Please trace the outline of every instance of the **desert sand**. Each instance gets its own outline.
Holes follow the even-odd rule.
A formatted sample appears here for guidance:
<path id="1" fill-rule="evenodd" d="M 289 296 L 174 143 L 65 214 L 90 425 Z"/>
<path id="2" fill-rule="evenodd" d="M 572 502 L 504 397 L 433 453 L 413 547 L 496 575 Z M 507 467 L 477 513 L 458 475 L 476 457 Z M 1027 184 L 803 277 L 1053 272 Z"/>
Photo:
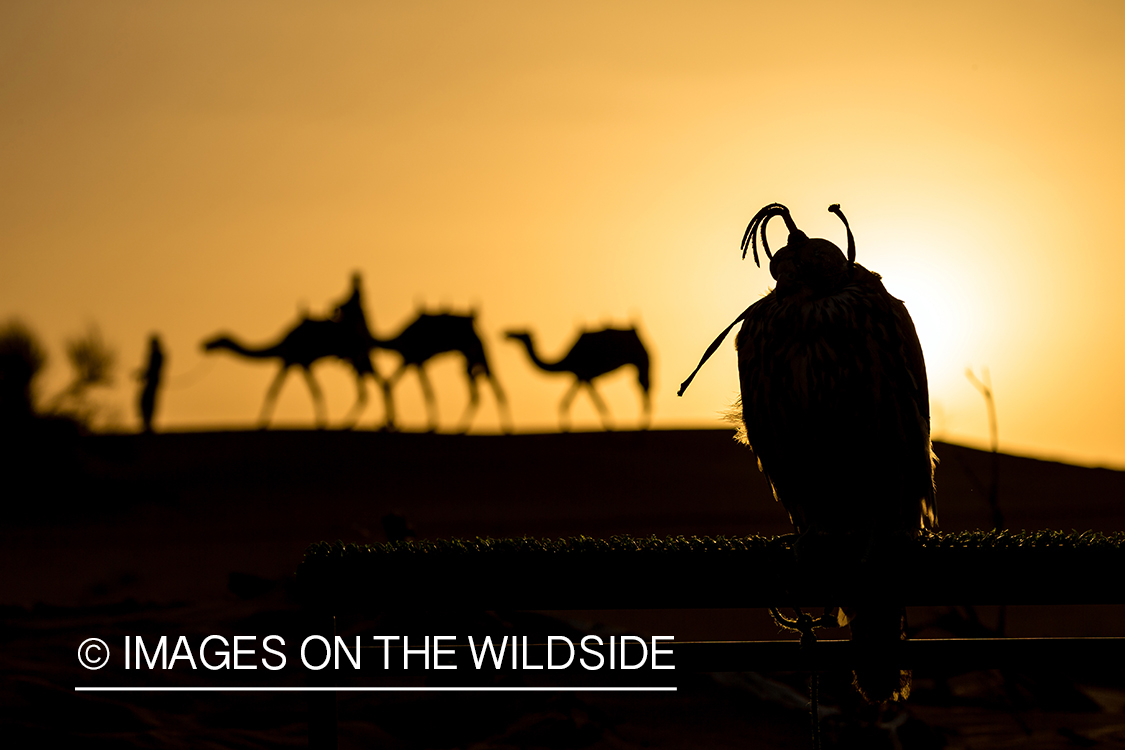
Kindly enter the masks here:
<path id="1" fill-rule="evenodd" d="M 397 513 L 420 539 L 495 537 L 776 535 L 792 530 L 745 448 L 726 430 L 492 436 L 319 431 L 208 432 L 51 438 L 49 457 L 12 467 L 4 499 L 9 511 L 0 531 L 0 623 L 3 681 L 0 714 L 15 748 L 61 742 L 70 747 L 280 747 L 306 744 L 308 697 L 301 693 L 82 693 L 75 686 L 111 683 L 123 673 L 84 671 L 74 655 L 84 638 L 99 637 L 115 648 L 128 636 L 283 635 L 297 640 L 314 627 L 292 591 L 293 574 L 305 548 L 316 541 L 385 542 L 384 516 Z M 798 674 L 675 674 L 675 693 L 410 693 L 342 694 L 338 702 L 340 747 L 447 748 L 809 747 L 806 676 Z M 841 675 L 821 681 L 826 747 L 1064 747 L 1125 745 L 1125 677 L 1119 663 L 949 675 L 915 674 L 916 693 L 903 708 L 879 713 L 858 705 Z M 1006 528 L 1116 531 L 1125 528 L 1125 473 L 1016 457 L 999 456 L 999 501 Z M 677 640 L 786 639 L 762 610 L 737 610 L 484 613 L 493 627 L 510 632 L 673 634 Z M 990 453 L 939 443 L 938 508 L 943 532 L 990 527 Z M 1124 635 L 1125 606 L 1008 607 L 1006 636 Z M 998 620 L 997 607 L 912 609 L 911 624 L 923 637 L 984 635 Z M 348 636 L 403 624 L 401 612 L 339 621 L 336 632 Z M 175 670 L 145 674 L 152 685 L 217 684 L 227 676 Z M 433 627 L 455 627 L 461 614 L 447 613 Z M 292 670 L 277 677 L 284 684 L 305 685 Z M 519 674 L 496 678 L 534 684 Z"/>

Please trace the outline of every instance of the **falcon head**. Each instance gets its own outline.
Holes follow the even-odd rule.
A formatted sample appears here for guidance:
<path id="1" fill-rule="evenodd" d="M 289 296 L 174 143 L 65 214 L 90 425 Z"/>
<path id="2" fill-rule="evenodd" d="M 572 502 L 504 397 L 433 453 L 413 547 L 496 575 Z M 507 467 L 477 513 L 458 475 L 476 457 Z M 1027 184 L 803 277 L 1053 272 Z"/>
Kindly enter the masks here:
<path id="1" fill-rule="evenodd" d="M 840 248 L 828 240 L 817 238 L 810 238 L 796 226 L 787 207 L 777 202 L 763 208 L 753 217 L 744 235 L 741 245 L 744 259 L 748 248 L 752 250 L 755 263 L 760 265 L 756 244 L 760 235 L 763 250 L 770 261 L 769 270 L 777 282 L 776 291 L 782 295 L 797 286 L 816 288 L 829 288 L 854 266 L 855 258 L 854 239 L 849 226 L 838 204 L 829 207 L 829 211 L 841 218 L 847 230 L 848 244 L 847 258 Z M 773 216 L 780 216 L 785 222 L 789 231 L 787 244 L 775 253 L 770 252 L 765 228 Z"/>
<path id="2" fill-rule="evenodd" d="M 775 288 L 778 295 L 784 296 L 791 290 L 801 287 L 807 287 L 816 290 L 825 290 L 835 287 L 848 271 L 849 266 L 843 252 L 834 244 L 827 240 L 814 238 L 795 244 L 791 241 L 774 255 L 770 262 L 769 270 L 777 283 Z"/>

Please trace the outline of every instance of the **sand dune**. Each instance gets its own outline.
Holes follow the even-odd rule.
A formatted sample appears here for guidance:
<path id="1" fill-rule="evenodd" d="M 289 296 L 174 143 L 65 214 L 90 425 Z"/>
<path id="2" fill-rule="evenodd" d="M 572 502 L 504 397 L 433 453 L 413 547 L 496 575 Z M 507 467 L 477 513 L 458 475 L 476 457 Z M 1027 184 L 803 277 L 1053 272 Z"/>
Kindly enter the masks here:
<path id="1" fill-rule="evenodd" d="M 488 436 L 282 431 L 84 437 L 8 487 L 9 521 L 0 528 L 0 599 L 3 632 L 3 721 L 24 746 L 55 736 L 75 745 L 268 747 L 304 743 L 305 699 L 299 696 L 88 696 L 72 689 L 92 675 L 77 666 L 73 652 L 84 637 L 99 636 L 116 643 L 130 633 L 260 632 L 265 624 L 297 634 L 305 621 L 285 586 L 308 543 L 321 540 L 384 541 L 383 515 L 401 513 L 419 537 L 788 534 L 789 520 L 771 497 L 749 454 L 726 430 Z M 420 747 L 518 747 L 745 746 L 747 736 L 759 736 L 759 747 L 802 747 L 807 738 L 801 712 L 783 708 L 803 691 L 800 675 L 773 681 L 750 675 L 684 677 L 681 692 L 657 697 L 572 694 L 524 700 L 459 701 L 438 697 L 341 698 L 341 746 Z M 1019 735 L 1038 747 L 1062 746 L 1078 737 L 1125 738 L 1119 712 L 1125 701 L 1120 673 L 1089 673 L 1020 682 L 1023 705 L 1013 703 L 1010 678 L 980 673 L 937 682 L 920 675 L 918 695 L 891 730 L 872 721 L 833 724 L 834 736 L 864 729 L 885 740 L 892 729 L 918 746 L 993 747 Z M 1125 526 L 1125 473 L 1000 455 L 999 501 L 1007 527 L 1116 530 Z M 680 638 L 773 638 L 778 632 L 762 611 L 554 613 L 536 616 L 597 632 L 669 632 Z M 991 455 L 939 443 L 938 499 L 942 528 L 951 531 L 991 525 L 987 496 Z M 1008 611 L 1009 634 L 1121 634 L 1119 607 L 1047 612 L 1025 608 Z M 940 634 L 939 611 L 910 614 Z M 846 686 L 827 687 L 826 700 L 847 703 Z M 438 712 L 460 729 L 440 729 L 427 719 Z M 997 612 L 977 611 L 986 626 Z M 341 625 L 362 632 L 362 622 Z"/>

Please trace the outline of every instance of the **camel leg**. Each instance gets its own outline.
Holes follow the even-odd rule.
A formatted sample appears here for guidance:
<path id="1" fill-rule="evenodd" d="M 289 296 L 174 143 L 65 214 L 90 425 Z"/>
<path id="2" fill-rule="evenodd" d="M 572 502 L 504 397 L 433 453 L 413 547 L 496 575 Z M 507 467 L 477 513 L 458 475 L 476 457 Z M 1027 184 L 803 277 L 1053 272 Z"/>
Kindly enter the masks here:
<path id="1" fill-rule="evenodd" d="M 380 387 L 384 395 L 384 425 L 382 429 L 389 431 L 394 431 L 394 406 L 387 379 L 383 378 L 376 370 L 371 373 L 374 380 Z"/>
<path id="2" fill-rule="evenodd" d="M 395 418 L 395 411 L 393 395 L 393 389 L 395 385 L 405 372 L 406 368 L 404 363 L 388 378 L 382 381 L 385 407 L 385 421 L 384 430 L 391 432 L 396 431 Z"/>
<path id="3" fill-rule="evenodd" d="M 259 429 L 267 429 L 271 415 L 282 386 L 289 372 L 289 365 L 283 365 L 275 377 L 267 391 L 266 397 L 263 403 L 262 409 L 259 420 Z"/>
<path id="4" fill-rule="evenodd" d="M 427 408 L 427 412 L 429 423 L 429 427 L 428 432 L 436 432 L 438 424 L 438 418 L 436 400 L 432 386 L 423 366 L 419 365 L 417 369 Z"/>
<path id="5" fill-rule="evenodd" d="M 357 371 L 356 375 L 357 379 L 357 400 L 354 405 L 345 418 L 344 425 L 347 430 L 353 427 L 366 406 L 367 400 L 367 392 L 364 374 Z"/>
<path id="6" fill-rule="evenodd" d="M 642 389 L 643 418 L 641 429 L 646 431 L 651 426 L 652 414 L 651 396 L 649 391 Z"/>
<path id="7" fill-rule="evenodd" d="M 325 403 L 322 392 L 310 369 L 306 367 L 302 369 L 313 399 L 317 425 L 318 429 L 323 429 L 326 425 L 327 420 Z"/>
<path id="8" fill-rule="evenodd" d="M 468 377 L 469 389 L 469 401 L 463 414 L 460 423 L 459 432 L 463 433 L 467 432 L 471 424 L 472 418 L 480 403 L 479 390 L 476 379 L 471 373 Z"/>
<path id="9" fill-rule="evenodd" d="M 613 431 L 613 427 L 611 417 L 608 409 L 605 403 L 597 392 L 592 382 L 586 382 L 585 384 L 593 402 L 598 411 L 603 423 L 603 428 L 607 431 Z"/>
<path id="10" fill-rule="evenodd" d="M 499 412 L 502 431 L 506 434 L 511 434 L 513 430 L 511 415 L 505 394 L 497 380 L 491 373 L 488 378 L 496 398 Z"/>
<path id="11" fill-rule="evenodd" d="M 569 432 L 569 408 L 582 383 L 581 381 L 576 380 L 564 396 L 560 404 L 560 432 Z"/>

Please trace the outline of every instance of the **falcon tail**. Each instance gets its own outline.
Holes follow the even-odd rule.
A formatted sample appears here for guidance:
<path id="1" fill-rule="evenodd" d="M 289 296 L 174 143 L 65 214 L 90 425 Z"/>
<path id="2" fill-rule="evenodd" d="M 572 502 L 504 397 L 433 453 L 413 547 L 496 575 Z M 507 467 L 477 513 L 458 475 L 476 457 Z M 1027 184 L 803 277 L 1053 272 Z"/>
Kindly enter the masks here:
<path id="1" fill-rule="evenodd" d="M 863 697 L 872 704 L 887 701 L 903 701 L 909 696 L 911 684 L 911 672 L 898 667 L 891 658 L 895 650 L 894 645 L 904 638 L 905 612 L 903 606 L 874 604 L 856 607 L 849 623 L 852 641 L 862 656 L 862 666 L 857 666 L 854 672 L 854 685 Z"/>

